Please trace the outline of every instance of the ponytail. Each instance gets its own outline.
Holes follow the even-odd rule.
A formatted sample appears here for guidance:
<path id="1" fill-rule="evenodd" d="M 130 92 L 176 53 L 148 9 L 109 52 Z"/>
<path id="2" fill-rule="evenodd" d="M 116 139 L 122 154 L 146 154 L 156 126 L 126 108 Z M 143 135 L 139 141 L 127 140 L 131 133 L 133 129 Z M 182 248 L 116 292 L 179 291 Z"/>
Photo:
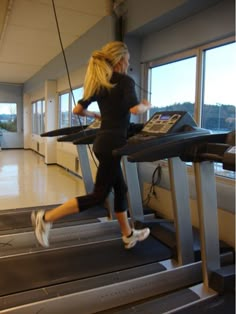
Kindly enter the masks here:
<path id="1" fill-rule="evenodd" d="M 104 88 L 109 90 L 115 86 L 110 83 L 110 78 L 111 79 L 114 67 L 128 51 L 127 46 L 123 42 L 115 41 L 116 42 L 111 42 L 104 46 L 101 50 L 95 51 L 93 53 L 89 60 L 84 82 L 84 92 L 83 99 L 85 100 L 98 93 Z"/>

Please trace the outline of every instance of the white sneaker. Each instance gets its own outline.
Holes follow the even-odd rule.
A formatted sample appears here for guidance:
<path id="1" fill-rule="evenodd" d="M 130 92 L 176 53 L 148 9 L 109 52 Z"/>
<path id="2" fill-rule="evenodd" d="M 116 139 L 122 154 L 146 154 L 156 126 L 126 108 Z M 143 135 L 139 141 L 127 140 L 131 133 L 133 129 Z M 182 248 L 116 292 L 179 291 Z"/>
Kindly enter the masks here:
<path id="1" fill-rule="evenodd" d="M 126 249 L 129 249 L 135 246 L 137 242 L 145 240 L 149 235 L 150 234 L 150 230 L 149 228 L 145 228 L 140 230 L 132 229 L 133 234 L 131 235 L 133 236 L 127 237 L 128 236 L 123 236 L 122 239 Z"/>
<path id="2" fill-rule="evenodd" d="M 52 226 L 52 223 L 46 222 L 43 219 L 45 212 L 44 210 L 40 210 L 38 211 L 33 211 L 31 215 L 31 222 L 35 229 L 35 235 L 37 240 L 41 246 L 45 247 L 49 247 L 49 233 Z"/>

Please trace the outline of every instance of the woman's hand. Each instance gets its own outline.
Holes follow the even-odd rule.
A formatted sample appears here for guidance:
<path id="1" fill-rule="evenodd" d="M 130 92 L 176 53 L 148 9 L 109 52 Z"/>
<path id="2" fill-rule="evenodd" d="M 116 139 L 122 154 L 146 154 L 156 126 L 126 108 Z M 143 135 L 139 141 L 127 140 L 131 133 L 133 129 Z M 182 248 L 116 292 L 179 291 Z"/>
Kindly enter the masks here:
<path id="1" fill-rule="evenodd" d="M 73 108 L 73 114 L 78 115 L 84 116 L 83 115 L 83 113 L 84 109 L 80 103 L 76 103 L 78 104 Z"/>
<path id="2" fill-rule="evenodd" d="M 148 100 L 144 99 L 140 102 L 143 104 L 147 107 L 147 111 L 148 110 L 151 108 L 151 104 Z"/>
<path id="3" fill-rule="evenodd" d="M 101 120 L 101 116 L 100 113 L 94 112 L 94 118 L 100 120 Z"/>
<path id="4" fill-rule="evenodd" d="M 148 100 L 144 99 L 143 99 L 140 104 L 137 105 L 131 108 L 130 107 L 130 112 L 135 115 L 139 114 L 143 114 L 144 113 L 151 108 L 151 104 Z"/>
<path id="5" fill-rule="evenodd" d="M 73 112 L 73 114 L 77 115 L 90 117 L 92 118 L 99 119 L 100 121 L 101 117 L 100 113 L 96 112 L 94 112 L 84 109 L 79 103 L 74 107 Z"/>

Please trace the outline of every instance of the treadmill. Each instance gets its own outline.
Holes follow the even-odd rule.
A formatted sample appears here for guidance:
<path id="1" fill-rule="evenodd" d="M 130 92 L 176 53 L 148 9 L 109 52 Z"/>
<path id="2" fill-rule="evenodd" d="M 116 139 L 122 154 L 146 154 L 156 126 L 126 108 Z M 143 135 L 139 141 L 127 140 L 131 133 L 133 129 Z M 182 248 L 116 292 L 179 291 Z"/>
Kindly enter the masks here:
<path id="1" fill-rule="evenodd" d="M 201 261 L 193 263 L 191 253 L 189 263 L 179 264 L 173 257 L 171 250 L 151 235 L 148 239 L 140 243 L 131 250 L 124 250 L 121 239 L 106 239 L 84 245 L 76 245 L 68 247 L 48 249 L 41 252 L 20 255 L 2 258 L 0 264 L 2 283 L 0 287 L 0 303 L 2 302 L 2 313 L 28 313 L 37 312 L 43 309 L 47 313 L 65 313 L 69 308 L 71 313 L 95 313 L 139 299 L 154 296 L 157 292 L 166 293 L 177 288 L 191 285 L 201 280 Z M 18 278 L 13 283 L 11 279 L 11 269 L 20 269 L 20 272 L 13 273 Z M 92 224 L 87 226 L 92 231 Z M 34 269 L 32 273 L 28 273 L 30 269 Z M 182 137 L 186 136 L 183 132 Z"/>
<path id="2" fill-rule="evenodd" d="M 228 133 L 204 135 L 197 138 L 173 141 L 171 145 L 172 154 L 178 156 L 184 161 L 193 162 L 197 192 L 197 198 L 199 213 L 199 223 L 201 243 L 202 261 L 202 283 L 194 286 L 191 286 L 184 290 L 179 290 L 174 293 L 135 302 L 105 311 L 102 313 L 115 313 L 119 314 L 138 313 L 178 313 L 183 314 L 214 313 L 221 313 L 226 312 L 230 314 L 235 313 L 235 268 L 234 253 L 233 248 L 228 256 L 229 258 L 224 266 L 220 257 L 217 209 L 217 200 L 214 169 L 214 162 L 222 163 L 223 169 L 235 171 L 235 131 Z M 170 148 L 167 144 L 162 144 L 129 156 L 128 159 L 131 162 L 154 161 L 157 157 L 166 155 Z M 184 300 L 181 306 L 180 299 Z M 193 295 L 187 295 L 187 291 Z"/>
<path id="3" fill-rule="evenodd" d="M 129 195 L 129 208 L 131 212 L 131 216 L 136 226 L 146 226 L 150 227 L 152 234 L 174 250 L 179 264 L 185 264 L 200 258 L 199 254 L 200 250 L 196 232 L 193 233 L 191 222 L 189 199 L 189 192 L 187 170 L 186 164 L 182 162 L 178 156 L 172 156 L 171 147 L 164 157 L 158 159 L 168 158 L 170 188 L 172 196 L 172 202 L 174 221 L 172 222 L 161 219 L 146 220 L 143 214 L 143 207 L 141 195 L 137 195 L 136 191 L 140 190 L 137 163 L 130 163 L 126 157 L 144 150 L 146 150 L 155 145 L 160 145 L 166 142 L 169 148 L 172 141 L 178 139 L 193 138 L 202 134 L 209 134 L 208 130 L 197 127 L 196 123 L 188 113 L 184 111 L 165 111 L 155 113 L 146 123 L 141 131 L 129 139 L 127 144 L 120 149 L 114 150 L 114 154 L 122 157 L 123 166 L 128 185 Z"/>

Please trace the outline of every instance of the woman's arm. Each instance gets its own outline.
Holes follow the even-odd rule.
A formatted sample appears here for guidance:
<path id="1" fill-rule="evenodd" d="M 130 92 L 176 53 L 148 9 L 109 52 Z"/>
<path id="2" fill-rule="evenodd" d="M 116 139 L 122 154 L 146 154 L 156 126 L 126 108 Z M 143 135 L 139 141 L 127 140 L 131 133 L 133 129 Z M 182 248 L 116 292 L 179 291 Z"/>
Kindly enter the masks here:
<path id="1" fill-rule="evenodd" d="M 143 99 L 140 104 L 138 104 L 130 108 L 130 112 L 135 115 L 142 114 L 144 113 L 151 108 L 151 103 L 148 101 L 144 99 Z"/>
<path id="2" fill-rule="evenodd" d="M 93 112 L 83 108 L 83 106 L 79 103 L 78 102 L 76 106 L 75 106 L 73 110 L 73 114 L 77 115 L 90 117 L 98 119 L 102 118 L 101 117 L 99 113 Z"/>

